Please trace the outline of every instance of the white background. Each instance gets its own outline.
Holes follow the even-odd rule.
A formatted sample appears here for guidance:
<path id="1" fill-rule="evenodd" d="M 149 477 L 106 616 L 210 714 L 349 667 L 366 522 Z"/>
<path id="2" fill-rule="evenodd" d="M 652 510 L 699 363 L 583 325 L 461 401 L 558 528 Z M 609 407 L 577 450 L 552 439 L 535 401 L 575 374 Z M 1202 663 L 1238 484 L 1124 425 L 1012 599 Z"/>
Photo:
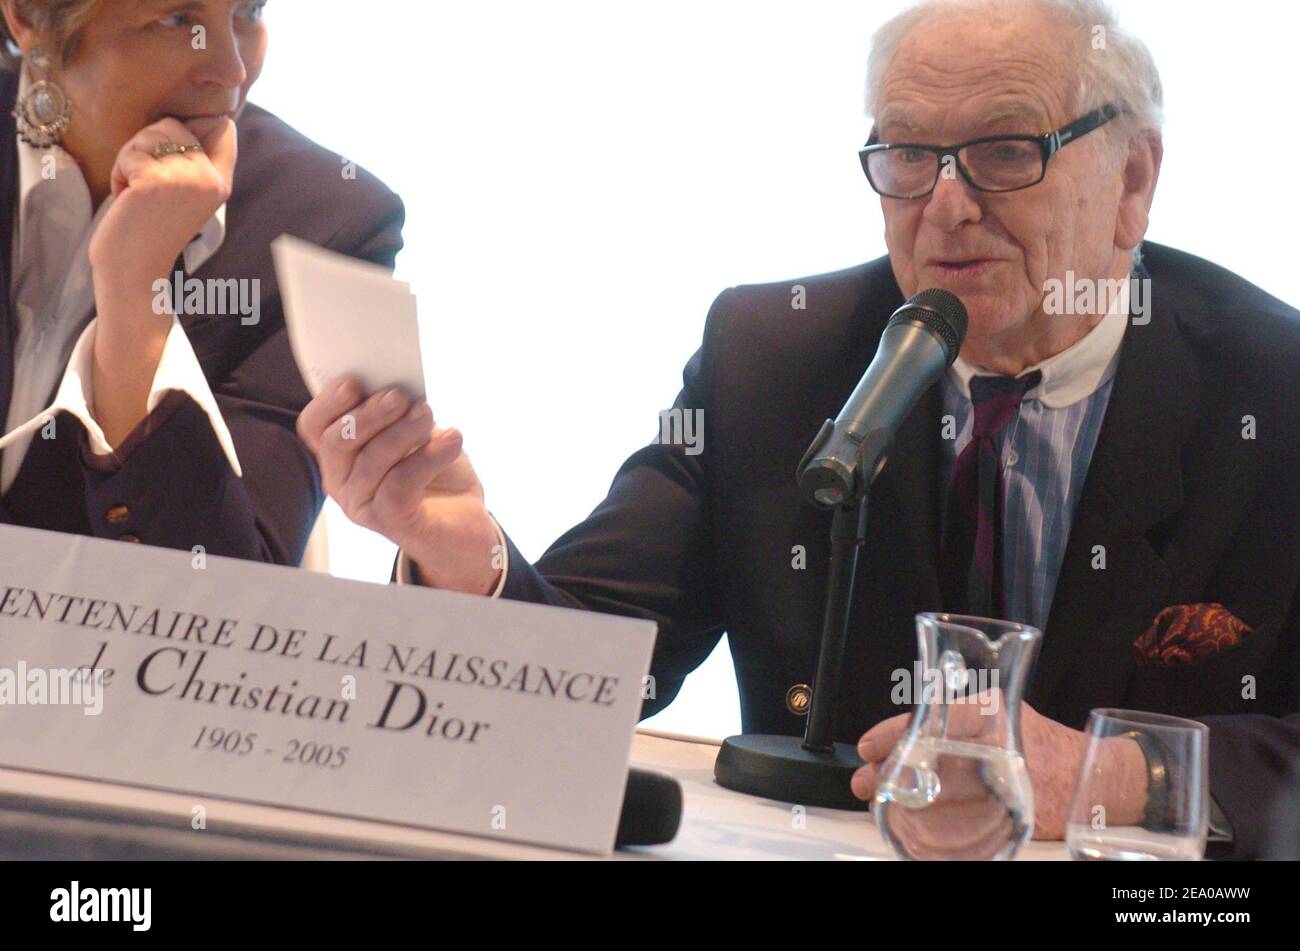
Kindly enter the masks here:
<path id="1" fill-rule="evenodd" d="M 457 3 L 410 0 L 272 0 L 267 9 L 272 47 L 253 98 L 323 145 L 372 170 L 404 198 L 408 217 L 398 275 L 414 282 L 420 298 L 425 373 L 438 420 L 461 429 L 493 512 L 530 559 L 601 501 L 620 462 L 658 432 L 658 412 L 672 404 L 712 299 L 726 286 L 834 270 L 884 254 L 883 223 L 855 156 L 869 129 L 861 103 L 870 34 L 901 5 L 895 2 L 682 0 L 642 3 L 563 0 Z M 1166 87 L 1166 158 L 1148 237 L 1211 258 L 1293 304 L 1300 303 L 1300 269 L 1295 268 L 1297 192 L 1295 37 L 1300 34 L 1300 6 L 1268 0 L 1227 4 L 1182 0 L 1128 0 L 1114 4 L 1124 24 L 1152 47 Z M 718 737 L 740 731 L 736 691 L 725 641 L 654 725 Z M 391 568 L 392 546 L 348 524 L 331 504 L 331 559 L 336 574 L 384 582 Z"/>

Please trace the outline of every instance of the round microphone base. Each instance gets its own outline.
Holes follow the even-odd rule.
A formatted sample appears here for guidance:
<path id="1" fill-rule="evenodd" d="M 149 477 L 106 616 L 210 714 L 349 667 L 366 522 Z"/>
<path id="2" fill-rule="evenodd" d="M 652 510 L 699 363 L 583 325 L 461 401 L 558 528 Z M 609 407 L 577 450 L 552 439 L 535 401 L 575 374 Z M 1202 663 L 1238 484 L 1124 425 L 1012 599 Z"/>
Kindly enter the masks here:
<path id="1" fill-rule="evenodd" d="M 716 783 L 727 788 L 766 798 L 803 805 L 865 811 L 871 803 L 857 798 L 851 791 L 850 780 L 855 770 L 864 765 L 853 746 L 835 742 L 833 753 L 822 753 L 803 749 L 801 737 L 751 734 L 734 736 L 725 739 L 715 762 L 714 773 Z"/>

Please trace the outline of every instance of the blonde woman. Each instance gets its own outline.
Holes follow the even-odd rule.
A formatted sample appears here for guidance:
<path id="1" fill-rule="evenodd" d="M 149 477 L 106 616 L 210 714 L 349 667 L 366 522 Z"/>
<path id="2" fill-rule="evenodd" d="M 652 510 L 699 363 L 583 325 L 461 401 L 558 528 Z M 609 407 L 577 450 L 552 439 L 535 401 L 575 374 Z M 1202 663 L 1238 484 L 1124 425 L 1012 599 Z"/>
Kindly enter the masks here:
<path id="1" fill-rule="evenodd" d="M 0 509 L 0 522 L 285 564 L 298 564 L 323 499 L 316 462 L 294 434 L 294 421 L 309 396 L 290 354 L 268 244 L 282 232 L 391 267 L 401 246 L 402 204 L 390 190 L 246 100 L 267 56 L 266 0 L 0 0 L 8 65 L 0 76 L 0 239 Z"/>

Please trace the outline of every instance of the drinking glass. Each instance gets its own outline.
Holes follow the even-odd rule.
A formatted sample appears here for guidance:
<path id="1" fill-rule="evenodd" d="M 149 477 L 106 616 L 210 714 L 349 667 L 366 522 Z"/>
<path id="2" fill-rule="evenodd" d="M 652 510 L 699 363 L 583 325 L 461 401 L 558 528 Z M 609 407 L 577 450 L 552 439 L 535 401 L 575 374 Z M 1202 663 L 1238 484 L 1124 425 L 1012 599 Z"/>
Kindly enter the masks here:
<path id="1" fill-rule="evenodd" d="M 1196 721 L 1154 713 L 1103 708 L 1091 711 L 1087 726 L 1089 741 L 1071 804 L 1066 831 L 1067 850 L 1075 860 L 1196 860 L 1203 857 L 1208 831 L 1208 727 Z"/>

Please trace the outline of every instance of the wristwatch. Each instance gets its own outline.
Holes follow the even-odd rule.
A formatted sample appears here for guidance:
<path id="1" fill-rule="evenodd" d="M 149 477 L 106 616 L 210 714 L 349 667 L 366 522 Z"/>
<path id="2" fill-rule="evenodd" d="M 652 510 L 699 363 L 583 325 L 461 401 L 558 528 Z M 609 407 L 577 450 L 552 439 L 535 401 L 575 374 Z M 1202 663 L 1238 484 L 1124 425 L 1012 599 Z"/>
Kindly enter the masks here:
<path id="1" fill-rule="evenodd" d="M 1169 766 L 1163 746 L 1148 734 L 1142 731 L 1135 730 L 1124 733 L 1122 737 L 1134 740 L 1141 749 L 1146 760 L 1148 777 L 1147 801 L 1142 824 L 1154 831 L 1159 831 L 1167 826 L 1170 788 Z"/>

